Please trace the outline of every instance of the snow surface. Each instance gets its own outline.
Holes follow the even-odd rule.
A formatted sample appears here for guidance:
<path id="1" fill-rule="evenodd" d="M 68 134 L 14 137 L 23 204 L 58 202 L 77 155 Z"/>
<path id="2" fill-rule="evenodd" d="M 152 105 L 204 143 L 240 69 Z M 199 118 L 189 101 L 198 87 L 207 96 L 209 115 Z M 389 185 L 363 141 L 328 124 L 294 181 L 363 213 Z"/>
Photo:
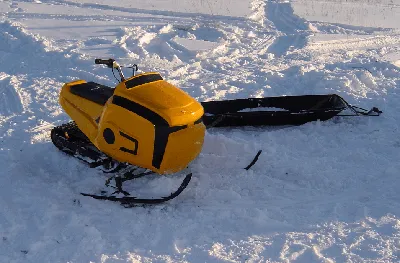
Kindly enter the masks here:
<path id="1" fill-rule="evenodd" d="M 316 0 L 304 1 L 217 0 L 111 1 L 89 0 L 0 0 L 0 262 L 331 262 L 400 262 L 400 137 L 400 30 L 399 0 Z M 187 189 L 177 198 L 164 205 L 126 209 L 116 204 L 82 197 L 79 192 L 95 192 L 103 189 L 107 176 L 56 150 L 48 138 L 51 127 L 70 120 L 57 103 L 62 83 L 80 78 L 114 86 L 115 80 L 107 69 L 94 65 L 93 58 L 102 56 L 115 58 L 123 64 L 137 63 L 142 71 L 159 71 L 167 80 L 183 89 L 199 101 L 269 96 L 336 93 L 352 104 L 367 108 L 378 106 L 384 113 L 381 117 L 340 118 L 293 127 L 254 127 L 208 130 L 203 151 L 191 165 L 193 178 Z M 137 180 L 130 188 L 138 196 L 164 196 L 178 187 L 184 174 L 166 177 L 151 176 Z M 243 169 L 260 149 L 264 150 L 258 162 L 248 172 Z"/>

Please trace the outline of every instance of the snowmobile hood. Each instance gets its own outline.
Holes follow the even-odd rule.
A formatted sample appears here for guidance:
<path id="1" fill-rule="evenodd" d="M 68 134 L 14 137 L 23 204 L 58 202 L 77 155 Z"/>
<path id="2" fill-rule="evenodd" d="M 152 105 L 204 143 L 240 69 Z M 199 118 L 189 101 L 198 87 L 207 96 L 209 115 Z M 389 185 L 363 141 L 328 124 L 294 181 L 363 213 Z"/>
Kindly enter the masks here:
<path id="1" fill-rule="evenodd" d="M 198 120 L 203 116 L 204 112 L 202 105 L 185 92 L 171 84 L 163 80 L 161 76 L 157 73 L 146 73 L 144 74 L 138 75 L 123 82 L 124 88 L 117 86 L 115 95 L 119 94 L 126 98 L 138 103 L 155 112 L 161 116 L 172 126 L 186 125 L 194 122 Z"/>

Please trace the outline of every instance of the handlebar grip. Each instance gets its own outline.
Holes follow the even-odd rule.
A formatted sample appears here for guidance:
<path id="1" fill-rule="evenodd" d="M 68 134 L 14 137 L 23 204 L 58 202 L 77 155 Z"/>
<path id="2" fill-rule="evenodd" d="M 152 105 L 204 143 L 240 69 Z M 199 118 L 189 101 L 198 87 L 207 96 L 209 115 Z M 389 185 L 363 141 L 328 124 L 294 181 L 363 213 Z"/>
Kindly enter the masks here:
<path id="1" fill-rule="evenodd" d="M 104 60 L 106 59 L 95 59 L 95 64 L 102 64 L 106 65 L 111 68 L 113 66 L 113 62 L 116 60 L 109 58 L 111 59 Z"/>

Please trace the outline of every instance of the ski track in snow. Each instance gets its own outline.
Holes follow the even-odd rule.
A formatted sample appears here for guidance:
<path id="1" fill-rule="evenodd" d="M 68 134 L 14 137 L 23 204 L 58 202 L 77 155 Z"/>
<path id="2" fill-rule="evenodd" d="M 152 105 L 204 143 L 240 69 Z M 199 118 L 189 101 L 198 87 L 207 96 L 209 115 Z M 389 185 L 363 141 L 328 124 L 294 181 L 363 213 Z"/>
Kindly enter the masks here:
<path id="1" fill-rule="evenodd" d="M 396 262 L 400 260 L 400 211 L 399 178 L 400 68 L 388 58 L 399 52 L 399 32 L 385 28 L 367 27 L 308 20 L 295 13 L 291 1 L 249 1 L 249 10 L 244 16 L 228 14 L 236 6 L 228 1 L 192 1 L 196 11 L 170 5 L 167 10 L 158 10 L 155 5 L 133 7 L 126 1 L 115 3 L 100 1 L 14 1 L 0 1 L 0 157 L 0 262 L 340 262 Z M 101 191 L 107 176 L 56 150 L 49 140 L 50 128 L 70 120 L 57 103 L 62 83 L 76 79 L 85 79 L 115 86 L 115 80 L 107 69 L 92 64 L 97 52 L 115 57 L 124 64 L 137 63 L 142 71 L 158 71 L 168 80 L 201 101 L 250 97 L 337 93 L 351 104 L 367 107 L 377 106 L 385 113 L 379 118 L 340 118 L 293 127 L 248 127 L 237 129 L 209 129 L 202 153 L 191 165 L 193 178 L 187 189 L 177 198 L 164 205 L 126 209 L 116 204 L 82 197 L 78 193 Z M 135 195 L 156 197 L 166 195 L 180 184 L 183 175 L 142 178 L 128 187 Z M 263 153 L 254 167 L 247 172 L 243 169 L 261 148 Z M 336 34 L 347 34 L 338 39 Z M 218 2 L 227 9 L 218 8 Z"/>

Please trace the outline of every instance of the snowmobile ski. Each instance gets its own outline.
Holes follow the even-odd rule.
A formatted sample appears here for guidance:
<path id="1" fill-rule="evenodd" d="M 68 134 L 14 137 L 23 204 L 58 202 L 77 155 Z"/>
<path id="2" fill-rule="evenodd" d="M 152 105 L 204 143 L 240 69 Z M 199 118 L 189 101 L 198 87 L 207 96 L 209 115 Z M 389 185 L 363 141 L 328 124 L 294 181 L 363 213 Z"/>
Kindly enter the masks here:
<path id="1" fill-rule="evenodd" d="M 192 176 L 192 173 L 188 173 L 185 177 L 180 186 L 176 191 L 172 193 L 168 196 L 159 198 L 151 199 L 147 199 L 139 198 L 131 196 L 118 197 L 114 196 L 106 196 L 90 194 L 85 193 L 81 193 L 81 195 L 91 197 L 95 199 L 102 200 L 107 200 L 111 201 L 118 202 L 127 207 L 132 207 L 136 205 L 142 204 L 146 204 L 150 205 L 159 204 L 166 202 L 175 198 L 182 193 L 182 191 L 186 188 L 190 181 Z"/>

